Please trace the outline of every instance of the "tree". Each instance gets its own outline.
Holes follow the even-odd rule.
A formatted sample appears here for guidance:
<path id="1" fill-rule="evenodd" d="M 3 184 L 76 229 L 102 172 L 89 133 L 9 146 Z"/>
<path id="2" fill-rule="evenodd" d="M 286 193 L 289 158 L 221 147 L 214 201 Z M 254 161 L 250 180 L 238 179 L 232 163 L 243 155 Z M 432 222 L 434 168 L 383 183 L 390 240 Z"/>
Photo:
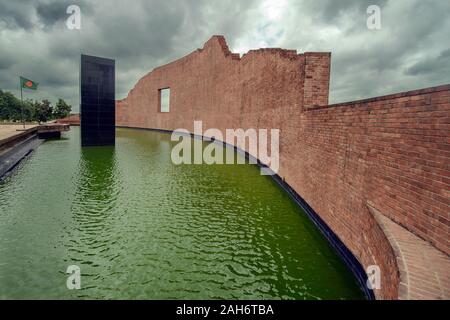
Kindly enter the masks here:
<path id="1" fill-rule="evenodd" d="M 28 99 L 23 102 L 10 92 L 4 91 L 0 89 L 0 120 L 13 121 L 22 121 L 22 106 L 23 108 L 23 117 L 25 121 L 34 121 L 45 122 L 52 119 L 59 118 L 69 117 L 72 107 L 66 103 L 63 99 L 59 99 L 54 109 L 49 101 L 45 100 L 39 101 Z"/>
<path id="2" fill-rule="evenodd" d="M 21 115 L 17 112 L 20 111 L 20 102 L 14 95 L 9 92 L 3 92 L 2 90 L 0 100 L 0 117 L 5 120 L 16 120 Z"/>
<path id="3" fill-rule="evenodd" d="M 53 116 L 54 119 L 60 119 L 69 116 L 72 108 L 72 106 L 67 104 L 63 99 L 58 99 L 58 101 L 54 109 Z"/>
<path id="4" fill-rule="evenodd" d="M 34 101 L 30 99 L 26 99 L 28 100 L 23 101 L 24 118 L 26 122 L 28 122 L 35 121 L 34 116 L 35 112 L 34 107 Z"/>
<path id="5" fill-rule="evenodd" d="M 52 107 L 50 102 L 46 99 L 45 99 L 40 103 L 36 101 L 34 105 L 35 113 L 35 114 L 34 118 L 41 123 L 41 122 L 45 122 L 52 118 L 53 111 L 53 107 Z"/>

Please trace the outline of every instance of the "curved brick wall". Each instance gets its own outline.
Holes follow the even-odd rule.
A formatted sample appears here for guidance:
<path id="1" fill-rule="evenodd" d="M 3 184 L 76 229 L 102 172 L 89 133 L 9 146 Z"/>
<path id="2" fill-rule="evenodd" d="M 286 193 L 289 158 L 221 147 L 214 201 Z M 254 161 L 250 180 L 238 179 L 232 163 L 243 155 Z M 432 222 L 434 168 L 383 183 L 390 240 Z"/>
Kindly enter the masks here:
<path id="1" fill-rule="evenodd" d="M 320 216 L 365 267 L 376 264 L 380 266 L 382 274 L 382 289 L 375 292 L 377 298 L 393 299 L 398 297 L 398 270 L 394 254 L 387 238 L 368 209 L 367 204 L 448 254 L 449 206 L 449 166 L 450 151 L 449 131 L 450 85 L 327 107 L 330 64 L 330 53 L 311 53 L 297 54 L 296 50 L 264 49 L 249 52 L 241 58 L 229 51 L 223 37 L 214 36 L 200 49 L 172 63 L 155 69 L 140 80 L 125 100 L 117 101 L 116 120 L 118 126 L 173 130 L 179 128 L 193 129 L 193 120 L 203 120 L 203 130 L 210 128 L 280 128 L 280 175 Z M 170 113 L 159 113 L 158 89 L 171 88 Z"/>

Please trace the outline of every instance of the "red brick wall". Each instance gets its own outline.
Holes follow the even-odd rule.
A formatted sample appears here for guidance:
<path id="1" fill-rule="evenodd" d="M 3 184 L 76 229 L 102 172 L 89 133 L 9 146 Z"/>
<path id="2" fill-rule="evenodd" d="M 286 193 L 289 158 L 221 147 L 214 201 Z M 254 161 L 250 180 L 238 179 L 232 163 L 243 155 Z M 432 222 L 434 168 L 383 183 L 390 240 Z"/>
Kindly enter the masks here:
<path id="1" fill-rule="evenodd" d="M 391 257 L 382 255 L 391 249 L 379 233 L 366 209 L 367 202 L 385 215 L 448 254 L 450 198 L 449 190 L 450 136 L 450 85 L 438 87 L 360 101 L 317 108 L 302 113 L 297 131 L 300 143 L 297 149 L 292 150 L 292 157 L 286 162 L 292 171 L 288 173 L 290 183 L 333 229 L 362 262 L 389 265 L 382 268 L 383 280 L 388 274 L 383 269 L 387 270 L 395 264 Z M 397 275 L 390 274 L 393 282 Z"/>
<path id="2" fill-rule="evenodd" d="M 80 125 L 80 115 L 78 114 L 72 114 L 65 118 L 59 119 L 56 120 L 57 123 L 73 125 Z"/>
<path id="3" fill-rule="evenodd" d="M 303 89 L 304 87 L 304 94 L 303 107 L 305 110 L 316 106 L 328 105 L 329 90 L 331 54 L 329 53 L 309 53 L 304 53 L 305 59 L 305 71 Z"/>
<path id="4" fill-rule="evenodd" d="M 263 49 L 249 52 L 241 58 L 229 51 L 223 37 L 215 36 L 208 41 L 204 47 L 179 60 L 155 69 L 140 80 L 125 99 L 117 102 L 117 125 L 122 126 L 173 130 L 179 128 L 193 129 L 193 120 L 202 120 L 204 130 L 208 128 L 280 128 L 280 176 L 297 191 L 334 231 L 355 255 L 364 266 L 378 264 L 382 272 L 382 290 L 376 292 L 377 298 L 397 298 L 398 271 L 392 250 L 384 234 L 367 208 L 367 201 L 382 213 L 431 243 L 444 252 L 449 253 L 448 241 L 449 221 L 449 175 L 450 139 L 449 134 L 450 86 L 446 86 L 377 98 L 364 101 L 321 107 L 316 106 L 327 104 L 330 66 L 330 53 L 314 53 L 298 54 L 293 50 Z M 159 113 L 158 108 L 158 89 L 171 88 L 170 113 Z"/>
<path id="5" fill-rule="evenodd" d="M 292 50 L 272 49 L 262 49 L 249 52 L 241 58 L 228 50 L 223 37 L 215 36 L 208 41 L 204 47 L 179 60 L 155 69 L 139 81 L 126 99 L 118 102 L 117 114 L 118 124 L 147 127 L 151 126 L 164 129 L 171 129 L 175 126 L 188 129 L 192 128 L 194 119 L 203 121 L 206 126 L 218 128 L 235 128 L 238 120 L 243 127 L 257 127 L 265 122 L 272 125 L 260 112 L 273 113 L 272 122 L 276 117 L 278 122 L 285 116 L 277 111 L 289 109 L 298 114 L 302 108 L 305 55 L 299 54 Z M 171 89 L 171 113 L 158 113 L 158 89 L 167 87 Z M 121 111 L 127 108 L 130 112 Z M 125 103 L 128 107 L 122 108 Z M 324 84 L 328 89 L 328 83 Z"/>

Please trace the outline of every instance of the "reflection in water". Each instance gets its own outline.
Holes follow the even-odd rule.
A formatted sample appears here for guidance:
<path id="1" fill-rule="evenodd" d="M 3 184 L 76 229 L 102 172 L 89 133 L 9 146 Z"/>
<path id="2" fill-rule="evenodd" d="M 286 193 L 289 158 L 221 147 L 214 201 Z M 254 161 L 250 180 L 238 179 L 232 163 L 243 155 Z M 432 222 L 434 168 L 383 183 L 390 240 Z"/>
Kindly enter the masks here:
<path id="1" fill-rule="evenodd" d="M 86 285 L 92 280 L 97 278 L 105 272 L 104 267 L 118 254 L 112 251 L 115 239 L 112 225 L 116 217 L 112 216 L 118 212 L 115 211 L 121 183 L 120 174 L 116 162 L 115 148 L 110 146 L 103 147 L 81 147 L 78 168 L 72 179 L 75 186 L 75 192 L 71 208 L 71 212 L 76 225 L 63 236 L 67 239 L 68 264 L 76 264 L 82 268 L 84 284 L 80 297 L 84 297 L 83 291 L 91 287 Z"/>
<path id="2" fill-rule="evenodd" d="M 119 191 L 120 181 L 115 159 L 115 151 L 114 147 L 86 147 L 81 149 L 81 155 L 79 165 L 79 170 L 75 174 L 74 178 L 76 186 L 76 190 L 73 209 L 74 217 L 82 224 L 86 217 L 94 216 L 100 220 L 104 220 L 108 215 L 114 206 Z"/>
<path id="3" fill-rule="evenodd" d="M 332 298 L 361 298 L 362 294 L 351 275 L 307 217 L 269 177 L 261 176 L 257 167 L 248 165 L 173 165 L 170 155 L 173 144 L 168 134 L 126 129 L 117 130 L 116 148 L 100 147 L 79 148 L 79 128 L 72 128 L 67 140 L 45 142 L 33 157 L 0 187 L 0 208 L 0 298 L 24 298 L 189 299 L 217 298 L 254 299 L 274 298 L 299 299 Z M 67 290 L 65 269 L 73 263 L 81 268 L 81 290 Z"/>

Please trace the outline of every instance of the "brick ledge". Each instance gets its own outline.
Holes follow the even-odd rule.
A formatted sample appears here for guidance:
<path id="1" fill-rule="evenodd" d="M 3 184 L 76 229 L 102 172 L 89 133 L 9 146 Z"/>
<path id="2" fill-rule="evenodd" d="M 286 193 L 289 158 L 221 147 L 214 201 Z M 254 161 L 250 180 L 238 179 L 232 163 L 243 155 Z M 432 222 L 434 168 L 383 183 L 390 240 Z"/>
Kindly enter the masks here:
<path id="1" fill-rule="evenodd" d="M 400 98 L 405 98 L 413 96 L 429 94 L 444 91 L 450 91 L 450 84 L 444 84 L 442 85 L 408 91 L 379 96 L 375 97 L 344 102 L 335 103 L 327 105 L 317 105 L 306 110 L 308 111 L 312 111 L 340 107 L 351 106 L 371 103 L 379 101 L 390 100 Z"/>
<path id="2" fill-rule="evenodd" d="M 393 249 L 395 255 L 400 277 L 398 296 L 398 300 L 448 300 L 450 297 L 450 258 L 442 252 L 385 216 L 371 205 L 373 204 L 368 203 L 369 209 L 385 234 L 389 241 Z"/>

